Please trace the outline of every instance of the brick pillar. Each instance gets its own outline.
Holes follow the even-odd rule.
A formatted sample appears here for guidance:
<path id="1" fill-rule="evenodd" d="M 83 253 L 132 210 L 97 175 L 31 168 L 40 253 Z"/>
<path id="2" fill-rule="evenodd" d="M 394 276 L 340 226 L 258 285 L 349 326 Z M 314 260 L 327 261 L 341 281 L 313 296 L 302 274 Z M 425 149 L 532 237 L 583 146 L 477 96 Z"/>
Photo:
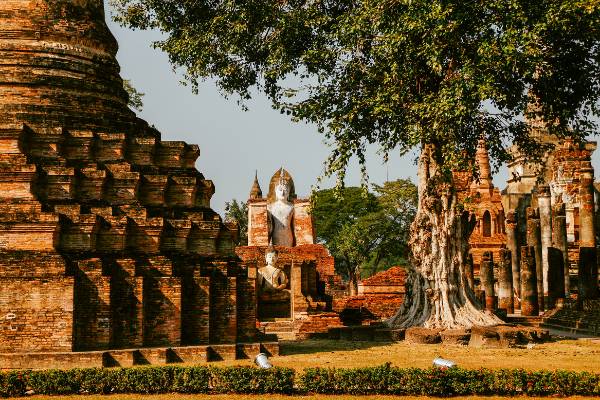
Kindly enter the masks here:
<path id="1" fill-rule="evenodd" d="M 173 346 L 177 347 L 181 345 L 181 278 L 169 276 L 165 277 L 156 277 L 146 276 L 143 278 L 144 298 L 143 308 L 144 316 L 144 346 L 155 347 Z"/>
<path id="2" fill-rule="evenodd" d="M 255 340 L 256 332 L 256 281 L 255 274 L 249 274 L 248 269 L 244 268 L 239 271 L 237 278 L 237 342 L 251 342 Z"/>
<path id="3" fill-rule="evenodd" d="M 586 161 L 580 170 L 580 175 L 579 196 L 580 200 L 579 209 L 579 226 L 580 232 L 579 239 L 581 248 L 580 253 L 585 256 L 585 264 L 580 262 L 580 266 L 584 266 L 584 275 L 590 274 L 587 281 L 580 281 L 579 287 L 583 289 L 583 299 L 594 299 L 598 297 L 598 268 L 596 259 L 596 255 L 591 255 L 592 251 L 596 252 L 596 243 L 594 219 L 594 171 L 590 161 Z"/>
<path id="4" fill-rule="evenodd" d="M 111 347 L 116 349 L 121 348 L 134 348 L 143 346 L 143 277 L 135 277 L 135 260 L 118 260 L 112 267 L 110 283 L 110 305 L 112 318 L 111 335 Z"/>
<path id="5" fill-rule="evenodd" d="M 499 276 L 499 285 L 498 308 L 506 310 L 510 314 L 514 313 L 513 277 L 512 276 L 512 258 L 511 251 L 506 249 L 500 249 Z"/>
<path id="6" fill-rule="evenodd" d="M 555 247 L 550 247 L 548 250 L 549 261 L 548 282 L 549 286 L 548 291 L 548 296 L 545 303 L 548 309 L 552 309 L 556 307 L 557 299 L 565 299 L 564 276 L 564 263 L 563 254 L 561 250 Z"/>
<path id="7" fill-rule="evenodd" d="M 560 250 L 563 258 L 564 293 L 567 299 L 570 297 L 570 287 L 569 264 L 566 217 L 565 206 L 563 203 L 555 205 L 553 217 L 552 242 L 552 247 Z"/>
<path id="8" fill-rule="evenodd" d="M 543 294 L 542 267 L 542 250 L 541 235 L 539 214 L 537 209 L 529 207 L 527 210 L 527 245 L 532 246 L 534 250 L 536 271 L 537 287 L 537 294 Z M 544 310 L 543 295 L 537 295 L 538 301 L 538 310 Z M 523 298 L 525 294 L 521 293 L 521 297 Z"/>
<path id="9" fill-rule="evenodd" d="M 227 276 L 227 265 L 216 265 L 211 275 L 210 298 L 211 305 L 210 314 L 210 330 L 209 335 L 211 344 L 226 344 L 235 343 L 237 338 L 237 297 L 236 278 Z"/>
<path id="10" fill-rule="evenodd" d="M 111 317 L 110 302 L 110 278 L 102 275 L 102 262 L 98 259 L 79 261 L 75 272 L 74 313 L 74 331 L 73 338 L 75 351 L 102 350 L 110 348 Z"/>
<path id="11" fill-rule="evenodd" d="M 473 263 L 473 258 L 472 254 L 469 254 L 464 264 L 465 272 L 464 271 L 466 282 L 469 288 L 473 291 L 475 290 L 474 278 Z"/>
<path id="12" fill-rule="evenodd" d="M 210 278 L 200 276 L 200 271 L 196 271 L 183 278 L 182 295 L 182 317 L 183 321 L 182 328 L 182 345 L 203 345 L 209 343 L 209 323 L 210 301 L 209 295 L 210 287 Z"/>
<path id="13" fill-rule="evenodd" d="M 541 299 L 543 294 L 543 302 L 540 303 L 540 310 L 544 309 L 543 305 L 548 306 L 547 301 L 549 294 L 549 248 L 552 247 L 552 213 L 550 189 L 548 185 L 543 185 L 538 187 L 538 191 L 537 195 L 540 219 L 541 243 L 542 261 L 541 276 L 538 269 L 538 278 L 542 283 L 543 292 L 538 291 L 538 295 Z"/>
<path id="14" fill-rule="evenodd" d="M 591 247 L 580 247 L 579 252 L 578 279 L 579 284 L 578 287 L 578 302 L 580 307 L 584 300 L 594 299 L 597 291 L 597 285 L 594 285 L 592 270 L 597 266 L 597 253 L 595 248 Z"/>
<path id="15" fill-rule="evenodd" d="M 493 257 L 491 252 L 484 252 L 481 263 L 480 271 L 480 275 L 481 287 L 485 294 L 485 306 L 487 310 L 491 311 L 495 311 L 495 299 L 494 286 L 493 263 Z"/>
<path id="16" fill-rule="evenodd" d="M 535 250 L 533 246 L 522 246 L 521 251 L 521 316 L 539 316 L 539 307 L 537 287 L 536 264 Z"/>
<path id="17" fill-rule="evenodd" d="M 505 230 L 506 228 L 507 243 L 507 247 L 511 254 L 512 280 L 512 285 L 517 294 L 517 298 L 521 298 L 520 287 L 520 255 L 518 225 L 517 213 L 513 210 L 512 210 L 507 213 Z"/>

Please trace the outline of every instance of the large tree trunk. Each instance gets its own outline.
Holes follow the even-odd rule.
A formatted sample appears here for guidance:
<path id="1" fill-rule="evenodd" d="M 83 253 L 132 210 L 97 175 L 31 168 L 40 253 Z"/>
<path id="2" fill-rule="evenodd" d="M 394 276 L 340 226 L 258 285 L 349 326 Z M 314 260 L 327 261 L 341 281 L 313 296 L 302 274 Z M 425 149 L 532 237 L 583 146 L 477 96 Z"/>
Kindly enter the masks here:
<path id="1" fill-rule="evenodd" d="M 349 278 L 349 294 L 350 296 L 354 296 L 358 295 L 358 280 L 360 272 L 358 268 L 352 267 L 350 267 L 348 272 Z"/>
<path id="2" fill-rule="evenodd" d="M 394 317 L 387 321 L 390 326 L 403 328 L 413 326 L 448 329 L 469 328 L 474 325 L 493 325 L 503 322 L 490 312 L 484 312 L 475 299 L 474 294 L 467 283 L 464 267 L 468 254 L 468 239 L 474 227 L 474 217 L 464 210 L 458 202 L 451 178 L 444 176 L 436 161 L 435 148 L 430 145 L 424 147 L 419 162 L 419 204 L 416 217 L 411 227 L 411 267 L 408 278 L 404 303 Z"/>

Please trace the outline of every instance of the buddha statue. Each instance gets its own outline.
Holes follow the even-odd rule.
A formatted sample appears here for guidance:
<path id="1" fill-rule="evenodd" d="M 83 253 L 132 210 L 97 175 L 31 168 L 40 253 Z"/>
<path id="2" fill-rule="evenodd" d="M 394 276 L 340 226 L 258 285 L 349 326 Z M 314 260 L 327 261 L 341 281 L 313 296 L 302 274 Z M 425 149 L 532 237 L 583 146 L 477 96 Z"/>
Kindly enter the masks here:
<path id="1" fill-rule="evenodd" d="M 258 270 L 258 287 L 259 293 L 279 292 L 287 288 L 288 279 L 285 273 L 278 265 L 278 252 L 270 245 L 266 252 L 265 257 L 266 265 Z"/>
<path id="2" fill-rule="evenodd" d="M 279 173 L 279 177 L 273 188 L 274 196 L 267 205 L 269 245 L 290 247 L 294 246 L 294 229 L 293 225 L 294 221 L 294 206 L 290 199 L 290 195 L 291 187 L 290 180 L 285 177 L 290 175 L 282 168 Z"/>

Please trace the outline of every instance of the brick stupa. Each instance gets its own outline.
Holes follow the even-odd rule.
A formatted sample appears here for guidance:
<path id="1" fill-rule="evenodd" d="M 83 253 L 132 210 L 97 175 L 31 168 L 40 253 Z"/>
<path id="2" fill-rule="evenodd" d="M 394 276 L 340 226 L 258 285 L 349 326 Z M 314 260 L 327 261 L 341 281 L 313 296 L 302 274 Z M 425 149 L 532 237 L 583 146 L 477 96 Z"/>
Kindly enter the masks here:
<path id="1" fill-rule="evenodd" d="M 29 367 L 36 353 L 69 353 L 75 351 L 106 350 L 83 357 L 66 357 L 67 364 L 92 366 L 121 359 L 144 358 L 165 362 L 165 357 L 183 361 L 210 357 L 211 351 L 218 358 L 236 356 L 236 343 L 255 340 L 254 282 L 235 256 L 233 243 L 236 227 L 226 226 L 209 205 L 215 187 L 194 167 L 200 153 L 198 146 L 161 140 L 160 133 L 129 111 L 116 57 L 117 43 L 105 23 L 103 0 L 1 0 L 0 7 L 0 253 L 0 368 Z M 163 348 L 163 352 L 111 353 L 112 349 L 150 348 Z M 204 346 L 195 353 L 180 346 Z"/>

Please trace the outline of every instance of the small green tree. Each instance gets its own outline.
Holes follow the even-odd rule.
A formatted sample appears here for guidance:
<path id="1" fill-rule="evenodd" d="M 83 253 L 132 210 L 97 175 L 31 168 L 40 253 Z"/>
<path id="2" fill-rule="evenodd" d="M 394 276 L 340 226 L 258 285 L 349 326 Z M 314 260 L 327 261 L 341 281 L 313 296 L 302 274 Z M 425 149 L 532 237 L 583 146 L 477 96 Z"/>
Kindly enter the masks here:
<path id="1" fill-rule="evenodd" d="M 357 187 L 344 188 L 338 195 L 333 189 L 322 190 L 316 193 L 312 210 L 315 221 L 315 228 L 318 240 L 326 245 L 336 260 L 336 270 L 348 279 L 351 294 L 356 294 L 358 281 L 363 276 L 391 266 L 408 258 L 408 240 L 409 230 L 417 209 L 417 188 L 410 180 L 398 180 L 391 182 L 387 182 L 382 186 L 374 185 L 375 193 L 367 192 Z"/>
<path id="2" fill-rule="evenodd" d="M 138 91 L 133 85 L 130 80 L 124 79 L 123 82 L 123 86 L 129 97 L 128 100 L 128 106 L 132 109 L 141 112 L 143 109 L 144 104 L 143 103 L 143 97 L 146 95 L 143 93 Z"/>
<path id="3" fill-rule="evenodd" d="M 240 234 L 238 243 L 235 243 L 239 246 L 247 246 L 248 242 L 248 208 L 246 202 L 238 202 L 235 198 L 231 201 L 225 203 L 225 222 L 237 222 L 240 230 Z"/>

